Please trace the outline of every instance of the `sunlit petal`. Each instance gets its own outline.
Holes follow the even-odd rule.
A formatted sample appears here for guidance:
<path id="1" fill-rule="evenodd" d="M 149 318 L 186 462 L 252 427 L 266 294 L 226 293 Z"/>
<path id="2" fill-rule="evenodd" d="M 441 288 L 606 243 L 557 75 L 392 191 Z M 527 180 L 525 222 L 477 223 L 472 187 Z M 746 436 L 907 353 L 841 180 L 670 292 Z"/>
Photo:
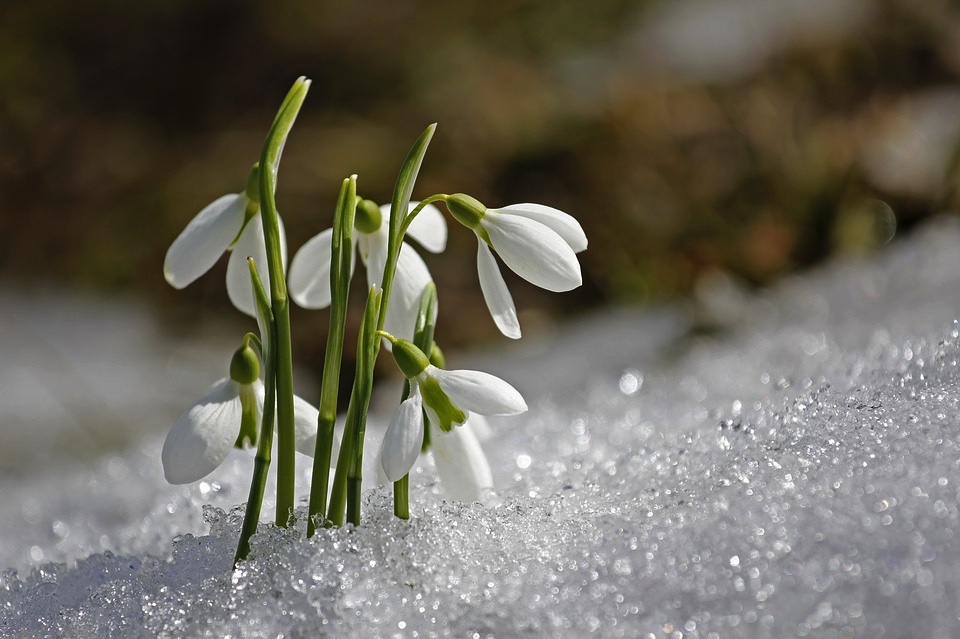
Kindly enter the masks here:
<path id="1" fill-rule="evenodd" d="M 357 247 L 362 261 L 366 269 L 368 287 L 375 286 L 379 287 L 382 281 L 382 277 L 386 262 L 388 247 L 388 240 L 385 222 L 378 230 L 371 234 L 358 233 Z"/>
<path id="2" fill-rule="evenodd" d="M 548 206 L 532 203 L 522 203 L 507 206 L 493 211 L 508 215 L 516 215 L 531 219 L 547 226 L 559 234 L 574 251 L 578 253 L 586 249 L 588 245 L 588 240 L 580 224 L 575 218 L 564 212 Z"/>
<path id="3" fill-rule="evenodd" d="M 483 415 L 510 415 L 527 411 L 527 406 L 523 398 L 517 390 L 505 381 L 493 375 L 481 371 L 461 370 L 444 370 L 431 366 L 426 369 L 425 373 L 436 378 L 442 390 L 458 408 Z"/>
<path id="4" fill-rule="evenodd" d="M 394 415 L 381 443 L 380 458 L 381 467 L 389 481 L 397 481 L 410 472 L 418 456 L 422 445 L 424 432 L 422 414 L 422 402 L 414 384 L 411 396 L 403 401 Z"/>
<path id="5" fill-rule="evenodd" d="M 472 430 L 480 442 L 484 442 L 488 440 L 492 437 L 492 430 L 489 421 L 483 416 L 479 414 L 472 414 L 467 422 L 462 427 Z"/>
<path id="6" fill-rule="evenodd" d="M 399 256 L 384 330 L 397 337 L 412 340 L 418 314 L 424 289 L 432 280 L 430 273 L 422 259 L 410 245 L 402 243 Z"/>
<path id="7" fill-rule="evenodd" d="M 480 285 L 486 304 L 497 327 L 504 335 L 512 339 L 518 339 L 522 336 L 514 302 L 492 253 L 482 239 L 479 243 L 477 263 Z"/>
<path id="8" fill-rule="evenodd" d="M 195 216 L 168 249 L 164 264 L 164 275 L 166 280 L 177 289 L 184 288 L 210 269 L 238 235 L 243 224 L 247 199 L 243 194 L 232 194 L 220 197 Z"/>
<path id="9" fill-rule="evenodd" d="M 556 292 L 571 290 L 581 285 L 582 281 L 580 266 L 574 251 L 561 236 L 547 226 L 525 217 L 500 214 L 490 211 L 481 222 L 489 237 L 493 248 L 509 268 L 528 281 L 542 288 Z"/>
<path id="10" fill-rule="evenodd" d="M 447 241 L 447 224 L 442 212 L 432 204 L 426 204 L 408 228 L 407 234 L 428 251 L 435 253 L 440 253 L 445 249 Z M 419 202 L 410 202 L 411 211 Z"/>
<path id="11" fill-rule="evenodd" d="M 444 432 L 439 429 L 431 430 L 431 450 L 443 490 L 453 500 L 470 502 L 479 500 L 486 491 L 493 488 L 493 479 L 489 464 L 477 438 L 469 426 L 476 417 L 471 417 L 470 421 L 463 426 L 453 428 L 450 432 Z"/>
<path id="12" fill-rule="evenodd" d="M 216 383 L 208 394 L 181 414 L 168 434 L 163 446 L 161 457 L 166 479 L 170 484 L 185 484 L 201 479 L 218 467 L 226 457 L 236 440 L 240 429 L 242 412 L 238 385 L 227 377 Z"/>
<path id="13" fill-rule="evenodd" d="M 311 309 L 325 308 L 331 304 L 330 275 L 331 266 L 333 229 L 327 229 L 309 240 L 298 250 L 291 263 L 288 276 L 288 289 L 293 300 L 301 307 Z"/>
<path id="14" fill-rule="evenodd" d="M 227 266 L 226 283 L 228 295 L 235 308 L 252 317 L 256 317 L 250 273 L 246 258 L 254 257 L 260 278 L 269 297 L 270 291 L 270 281 L 267 262 L 267 254 L 264 240 L 262 220 L 259 214 L 250 219 L 234 246 Z M 284 269 L 286 264 L 286 242 L 284 225 L 281 219 L 279 223 L 281 254 Z"/>

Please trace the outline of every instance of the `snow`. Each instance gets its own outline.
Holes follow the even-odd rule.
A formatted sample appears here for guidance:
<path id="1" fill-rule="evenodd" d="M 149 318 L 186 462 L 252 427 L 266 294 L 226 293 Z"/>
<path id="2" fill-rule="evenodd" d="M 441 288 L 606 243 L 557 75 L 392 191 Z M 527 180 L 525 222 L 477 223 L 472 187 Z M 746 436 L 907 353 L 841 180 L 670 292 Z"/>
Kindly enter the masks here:
<path id="1" fill-rule="evenodd" d="M 739 313 L 694 323 L 687 307 L 618 310 L 578 321 L 539 341 L 525 341 L 502 352 L 450 357 L 451 367 L 478 367 L 505 378 L 524 392 L 532 410 L 525 416 L 492 420 L 494 436 L 485 443 L 497 489 L 482 505 L 446 502 L 428 456 L 411 476 L 412 520 L 393 519 L 389 491 L 371 486 L 365 493 L 362 527 L 322 531 L 306 540 L 302 523 L 289 530 L 262 525 L 250 560 L 230 571 L 252 460 L 238 452 L 208 480 L 180 488 L 164 485 L 158 459 L 164 429 L 177 417 L 169 399 L 179 393 L 185 406 L 219 375 L 219 362 L 197 364 L 149 397 L 138 384 L 163 385 L 158 376 L 125 375 L 144 421 L 132 442 L 79 464 L 55 455 L 42 465 L 4 460 L 0 496 L 0 587 L 0 637 L 585 637 L 951 637 L 960 633 L 960 542 L 957 538 L 960 491 L 960 323 L 960 222 L 946 217 L 895 241 L 870 259 L 831 263 L 758 296 L 742 295 Z M 139 328 L 116 337 L 110 350 L 83 352 L 95 370 L 137 365 L 119 355 L 147 340 L 158 353 L 186 346 L 165 343 L 139 309 L 120 307 Z M 17 437 L 42 450 L 47 432 L 60 433 L 60 412 L 50 410 Z M 372 452 L 390 411 L 382 397 L 369 433 Z M 30 361 L 5 354 L 23 369 Z M 35 367 L 33 379 L 51 374 Z M 18 424 L 7 416 L 4 431 Z"/>

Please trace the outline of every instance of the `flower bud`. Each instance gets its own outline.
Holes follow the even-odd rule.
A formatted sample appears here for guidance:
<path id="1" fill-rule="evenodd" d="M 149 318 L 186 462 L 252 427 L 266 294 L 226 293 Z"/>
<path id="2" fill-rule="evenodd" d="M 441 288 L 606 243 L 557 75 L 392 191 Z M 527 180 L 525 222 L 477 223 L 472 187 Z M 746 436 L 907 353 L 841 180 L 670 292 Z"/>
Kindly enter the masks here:
<path id="1" fill-rule="evenodd" d="M 410 341 L 401 338 L 397 338 L 384 334 L 384 337 L 391 342 L 393 355 L 396 362 L 401 371 L 407 379 L 411 379 L 415 378 L 423 372 L 430 364 L 429 360 L 422 350 Z"/>
<path id="2" fill-rule="evenodd" d="M 254 350 L 246 343 L 234 353 L 231 361 L 229 370 L 230 378 L 235 382 L 242 385 L 250 385 L 259 378 L 260 366 L 259 358 Z"/>
<path id="3" fill-rule="evenodd" d="M 382 215 L 379 206 L 371 200 L 358 198 L 354 225 L 356 229 L 362 233 L 371 234 L 378 230 L 382 223 Z"/>
<path id="4" fill-rule="evenodd" d="M 472 230 L 476 229 L 480 226 L 480 221 L 486 214 L 487 208 L 480 202 L 471 196 L 462 193 L 459 193 L 448 196 L 445 201 L 449 211 L 456 220 L 466 227 Z"/>

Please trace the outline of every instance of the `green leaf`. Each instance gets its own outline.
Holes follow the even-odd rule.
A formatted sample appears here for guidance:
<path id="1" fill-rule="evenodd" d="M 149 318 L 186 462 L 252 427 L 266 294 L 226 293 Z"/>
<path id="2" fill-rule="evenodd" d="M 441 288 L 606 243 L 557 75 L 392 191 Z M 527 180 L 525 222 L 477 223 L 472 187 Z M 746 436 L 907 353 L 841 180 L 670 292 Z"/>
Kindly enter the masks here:
<path id="1" fill-rule="evenodd" d="M 396 236 L 398 228 L 409 209 L 409 204 L 418 174 L 425 154 L 438 124 L 434 123 L 427 127 L 414 144 L 407 156 L 400 170 L 391 203 L 390 237 L 392 241 Z"/>

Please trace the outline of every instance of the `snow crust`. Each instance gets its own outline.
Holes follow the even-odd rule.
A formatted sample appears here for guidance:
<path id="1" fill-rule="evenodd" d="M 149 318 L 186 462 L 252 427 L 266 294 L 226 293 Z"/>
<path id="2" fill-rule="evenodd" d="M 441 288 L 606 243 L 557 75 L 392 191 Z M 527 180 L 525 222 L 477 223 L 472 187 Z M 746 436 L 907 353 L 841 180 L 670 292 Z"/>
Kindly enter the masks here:
<path id="1" fill-rule="evenodd" d="M 952 637 L 960 634 L 960 406 L 960 222 L 945 217 L 865 260 L 838 262 L 786 282 L 770 293 L 738 300 L 736 316 L 694 314 L 687 308 L 613 311 L 569 325 L 548 339 L 502 353 L 451 358 L 451 367 L 478 367 L 504 377 L 525 393 L 532 410 L 525 416 L 494 421 L 494 436 L 485 443 L 497 489 L 482 505 L 446 502 L 429 458 L 422 458 L 411 478 L 412 520 L 393 519 L 389 491 L 371 486 L 366 492 L 361 528 L 324 530 L 308 541 L 302 521 L 290 530 L 262 524 L 249 561 L 230 571 L 250 470 L 250 456 L 237 453 L 209 479 L 183 488 L 164 485 L 158 460 L 162 431 L 148 431 L 130 446 L 82 465 L 49 464 L 40 471 L 21 468 L 3 475 L 0 533 L 0 627 L 1 637 L 650 637 L 719 639 L 729 637 Z M 371 424 L 370 451 L 390 414 L 385 407 Z"/>

